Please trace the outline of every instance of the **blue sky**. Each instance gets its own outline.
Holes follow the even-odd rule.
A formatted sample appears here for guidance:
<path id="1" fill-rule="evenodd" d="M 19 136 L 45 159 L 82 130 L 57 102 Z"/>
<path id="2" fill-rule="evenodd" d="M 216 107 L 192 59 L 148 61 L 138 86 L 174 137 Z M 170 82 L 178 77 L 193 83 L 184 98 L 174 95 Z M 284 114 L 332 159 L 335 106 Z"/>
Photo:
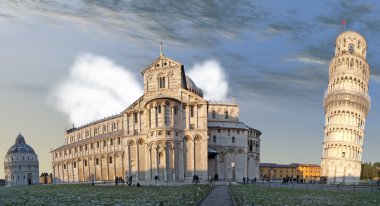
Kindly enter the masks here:
<path id="1" fill-rule="evenodd" d="M 363 161 L 378 161 L 380 140 L 379 112 L 380 61 L 378 48 L 380 44 L 380 4 L 376 1 L 211 1 L 202 4 L 197 1 L 64 1 L 46 1 L 17 2 L 4 0 L 0 4 L 0 79 L 1 109 L 0 122 L 1 126 L 0 162 L 20 131 L 26 137 L 26 141 L 36 149 L 40 159 L 40 170 L 50 172 L 51 157 L 48 151 L 64 143 L 63 135 L 65 128 L 69 128 L 73 122 L 67 112 L 63 112 L 50 100 L 57 87 L 70 79 L 74 67 L 83 53 L 107 59 L 130 73 L 139 85 L 143 82 L 139 73 L 159 55 L 159 42 L 163 41 L 165 55 L 184 64 L 187 71 L 196 65 L 209 61 L 217 62 L 223 70 L 229 86 L 226 99 L 232 100 L 234 95 L 240 105 L 240 120 L 263 132 L 261 147 L 261 162 L 287 163 L 296 162 L 319 164 L 322 148 L 324 117 L 323 105 L 323 93 L 327 86 L 329 62 L 333 56 L 335 39 L 342 30 L 341 19 L 347 19 L 346 29 L 358 31 L 366 37 L 368 45 L 367 59 L 371 67 L 371 72 L 369 93 L 372 99 L 372 106 L 367 120 L 364 144 Z M 121 94 L 131 102 L 136 94 L 127 90 Z M 78 82 L 90 80 L 77 78 Z M 0 178 L 4 168 L 0 167 Z M 205 83 L 196 82 L 199 86 Z"/>

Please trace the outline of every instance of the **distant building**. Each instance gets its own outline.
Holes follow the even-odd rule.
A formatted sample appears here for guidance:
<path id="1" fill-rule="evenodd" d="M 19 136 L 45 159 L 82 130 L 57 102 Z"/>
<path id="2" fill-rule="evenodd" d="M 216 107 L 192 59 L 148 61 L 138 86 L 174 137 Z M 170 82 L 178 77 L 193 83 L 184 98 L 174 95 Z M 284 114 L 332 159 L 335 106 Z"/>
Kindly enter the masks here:
<path id="1" fill-rule="evenodd" d="M 53 178 L 55 183 L 95 181 L 113 181 L 117 176 L 124 179 L 128 176 L 137 181 L 151 181 L 157 176 L 164 181 L 177 181 L 192 180 L 193 175 L 198 175 L 200 179 L 206 180 L 210 177 L 217 178 L 221 180 L 237 180 L 242 181 L 244 177 L 251 179 L 259 177 L 258 165 L 260 158 L 260 140 L 261 132 L 248 126 L 239 120 L 239 105 L 234 101 L 229 103 L 213 102 L 203 98 L 203 93 L 185 73 L 184 65 L 161 54 L 158 58 L 142 71 L 144 86 L 144 94 L 118 115 L 96 121 L 80 127 L 74 127 L 64 132 L 65 144 L 51 152 L 53 161 Z"/>
<path id="2" fill-rule="evenodd" d="M 260 179 L 269 180 L 282 180 L 283 178 L 287 178 L 289 177 L 294 179 L 315 180 L 319 180 L 320 178 L 320 166 L 315 164 L 300 164 L 298 163 L 286 164 L 264 163 L 260 163 Z"/>
<path id="3" fill-rule="evenodd" d="M 368 113 L 370 109 L 371 101 L 368 91 L 368 84 L 370 76 L 370 67 L 366 60 L 367 43 L 364 37 L 359 33 L 352 31 L 344 31 L 336 39 L 335 55 L 332 59 L 329 68 L 329 82 L 324 97 L 325 123 L 324 130 L 323 151 L 321 160 L 322 174 L 324 180 L 328 183 L 342 183 L 359 184 L 361 169 L 361 165 L 365 124 Z"/>
<path id="4" fill-rule="evenodd" d="M 26 144 L 24 137 L 20 133 L 16 139 L 15 143 L 8 151 L 5 157 L 4 162 L 5 180 L 7 186 L 22 185 L 30 185 L 39 183 L 39 163 L 38 158 L 32 147 Z"/>

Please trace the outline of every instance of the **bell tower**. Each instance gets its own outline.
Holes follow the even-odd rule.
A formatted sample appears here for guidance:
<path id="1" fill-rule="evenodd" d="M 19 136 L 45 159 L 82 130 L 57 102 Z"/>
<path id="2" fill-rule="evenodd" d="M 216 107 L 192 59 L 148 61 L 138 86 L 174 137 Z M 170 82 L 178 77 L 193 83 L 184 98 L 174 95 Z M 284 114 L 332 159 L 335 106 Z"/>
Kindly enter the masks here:
<path id="1" fill-rule="evenodd" d="M 338 183 L 359 184 L 361 168 L 361 160 L 363 149 L 363 143 L 365 123 L 370 107 L 370 98 L 368 94 L 368 87 L 370 68 L 366 60 L 367 43 L 364 37 L 359 33 L 352 31 L 344 31 L 337 37 L 336 41 L 335 56 L 332 58 L 329 69 L 329 83 L 324 95 L 325 126 L 324 131 L 323 152 L 321 160 L 321 168 L 322 172 L 321 177 L 326 179 L 326 183 Z"/>

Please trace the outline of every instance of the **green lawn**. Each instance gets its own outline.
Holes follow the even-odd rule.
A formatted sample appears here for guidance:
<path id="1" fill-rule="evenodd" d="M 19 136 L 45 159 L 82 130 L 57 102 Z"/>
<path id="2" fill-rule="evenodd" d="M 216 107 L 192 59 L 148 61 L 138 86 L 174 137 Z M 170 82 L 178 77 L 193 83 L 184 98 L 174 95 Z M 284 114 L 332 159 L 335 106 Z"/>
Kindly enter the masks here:
<path id="1" fill-rule="evenodd" d="M 325 206 L 329 205 L 334 206 L 338 206 L 342 205 L 347 206 L 380 206 L 380 192 L 377 191 L 371 192 L 337 191 L 330 191 L 310 190 L 300 189 L 278 188 L 272 188 L 257 186 L 244 186 L 240 185 L 238 186 L 233 186 L 231 190 L 237 191 L 240 197 L 242 192 L 245 201 L 245 205 L 250 205 L 253 201 L 255 206 L 280 205 L 297 206 L 295 205 L 310 206 L 322 205 Z"/>
<path id="2" fill-rule="evenodd" d="M 159 205 L 162 200 L 165 205 L 182 205 L 183 195 L 184 194 L 186 205 L 193 205 L 211 190 L 211 186 L 194 185 L 190 186 L 154 187 L 145 187 L 107 186 L 97 186 L 93 187 L 90 185 L 43 185 L 39 186 L 28 186 L 6 187 L 0 187 L 0 205 L 98 205 Z"/>

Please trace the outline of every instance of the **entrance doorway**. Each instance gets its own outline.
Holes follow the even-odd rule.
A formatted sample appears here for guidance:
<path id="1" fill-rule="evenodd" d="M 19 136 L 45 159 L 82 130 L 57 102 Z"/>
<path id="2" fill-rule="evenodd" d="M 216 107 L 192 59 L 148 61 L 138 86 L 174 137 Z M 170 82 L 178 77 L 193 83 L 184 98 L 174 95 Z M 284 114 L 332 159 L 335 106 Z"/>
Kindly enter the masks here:
<path id="1" fill-rule="evenodd" d="M 28 185 L 32 185 L 32 174 L 30 173 L 28 173 Z"/>

